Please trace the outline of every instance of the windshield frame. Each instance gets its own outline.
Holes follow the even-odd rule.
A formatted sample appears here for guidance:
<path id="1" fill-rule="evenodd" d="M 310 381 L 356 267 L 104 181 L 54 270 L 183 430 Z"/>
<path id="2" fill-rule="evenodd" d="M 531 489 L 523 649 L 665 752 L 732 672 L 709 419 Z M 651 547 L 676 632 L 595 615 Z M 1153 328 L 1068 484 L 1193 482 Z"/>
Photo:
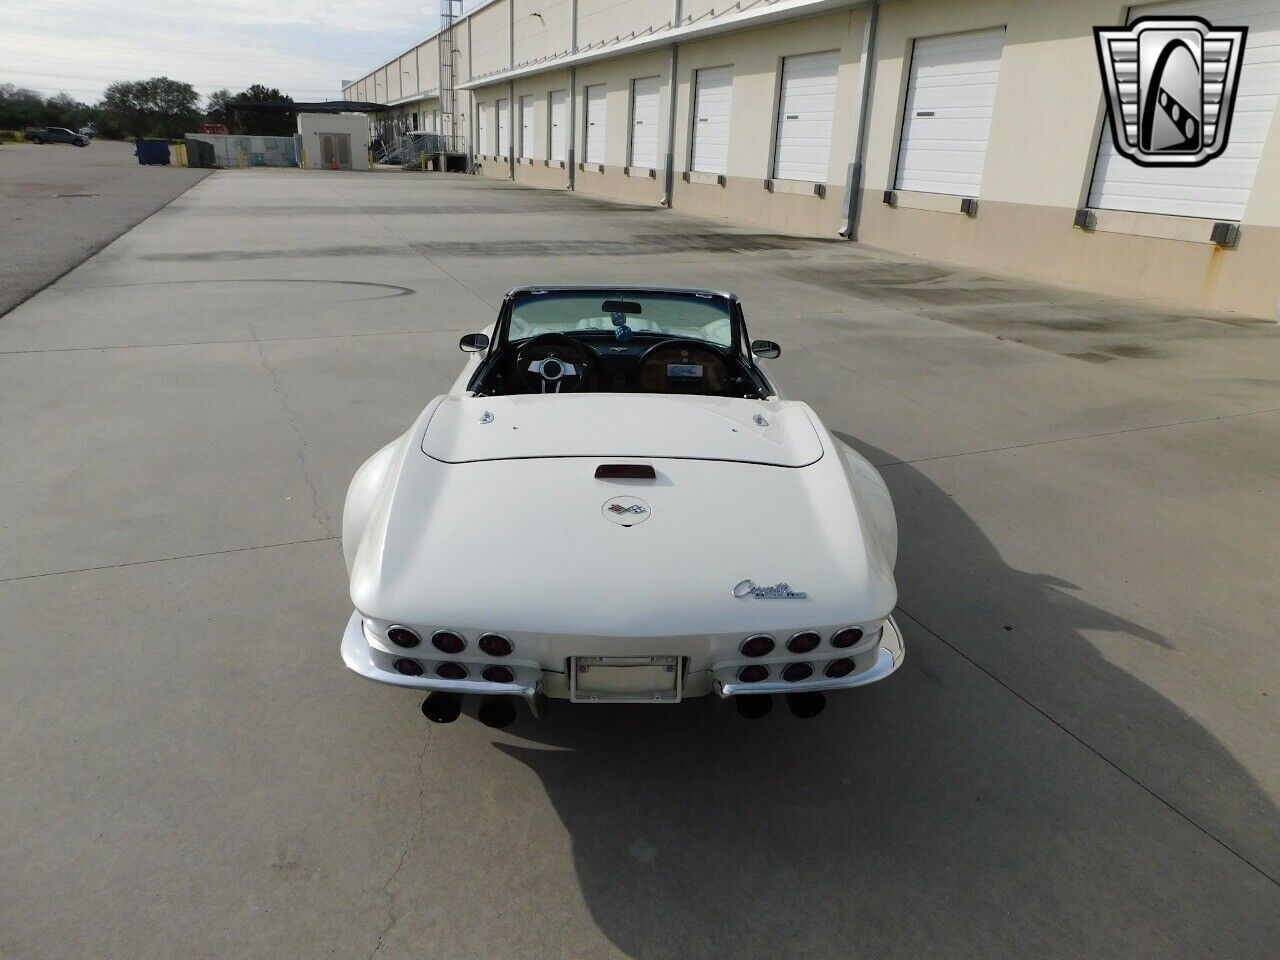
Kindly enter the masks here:
<path id="1" fill-rule="evenodd" d="M 605 299 L 643 299 L 646 295 L 683 296 L 711 299 L 723 303 L 727 309 L 730 327 L 728 344 L 692 337 L 656 334 L 651 331 L 637 332 L 637 338 L 654 338 L 654 342 L 687 339 L 735 356 L 741 353 L 743 338 L 743 318 L 737 296 L 726 292 L 692 288 L 641 286 L 571 285 L 522 286 L 509 291 L 505 297 L 495 331 L 495 346 L 504 347 L 513 343 L 524 343 L 527 338 L 514 341 L 510 339 L 510 327 L 516 298 L 522 295 L 546 293 L 573 294 L 593 297 L 598 295 Z M 582 335 L 595 339 L 598 335 L 607 331 L 569 331 L 560 332 L 564 336 Z"/>

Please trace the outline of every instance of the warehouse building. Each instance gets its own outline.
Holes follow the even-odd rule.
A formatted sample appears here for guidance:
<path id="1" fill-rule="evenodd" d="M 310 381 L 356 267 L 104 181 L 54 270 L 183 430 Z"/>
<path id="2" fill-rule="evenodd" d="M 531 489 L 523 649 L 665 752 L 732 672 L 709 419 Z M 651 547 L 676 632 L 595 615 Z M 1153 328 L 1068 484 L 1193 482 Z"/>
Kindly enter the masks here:
<path id="1" fill-rule="evenodd" d="M 455 137 L 472 156 L 478 175 L 730 219 L 768 229 L 827 237 L 840 235 L 889 250 L 1129 296 L 1152 297 L 1276 320 L 1280 288 L 1280 0 L 1185 0 L 1130 6 L 1105 0 L 898 0 L 878 3 L 830 0 L 489 0 L 458 16 L 428 40 L 344 88 L 344 98 L 388 104 L 379 121 L 388 130 L 428 130 Z M 1114 149 L 1092 29 L 1150 15 L 1202 17 L 1215 26 L 1248 26 L 1228 148 L 1202 167 L 1155 168 L 1138 165 Z"/>

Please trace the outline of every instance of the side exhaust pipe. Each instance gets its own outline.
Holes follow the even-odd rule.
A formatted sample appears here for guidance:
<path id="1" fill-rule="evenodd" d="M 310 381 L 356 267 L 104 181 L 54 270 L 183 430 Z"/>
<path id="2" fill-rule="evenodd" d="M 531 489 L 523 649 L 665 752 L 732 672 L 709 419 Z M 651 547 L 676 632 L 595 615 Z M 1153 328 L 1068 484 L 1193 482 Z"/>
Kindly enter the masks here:
<path id="1" fill-rule="evenodd" d="M 423 702 L 421 708 L 427 719 L 435 723 L 442 724 L 451 723 L 457 719 L 461 711 L 461 699 L 453 694 L 438 692 L 432 692 Z"/>
<path id="2" fill-rule="evenodd" d="M 480 704 L 477 714 L 479 721 L 490 728 L 501 729 L 507 727 L 515 720 L 517 712 L 515 707 L 510 701 L 503 699 L 487 699 Z"/>
<path id="3" fill-rule="evenodd" d="M 786 694 L 788 706 L 794 717 L 801 719 L 808 719 L 818 716 L 826 706 L 826 697 L 822 692 L 812 691 L 808 692 Z"/>
<path id="4" fill-rule="evenodd" d="M 749 719 L 759 719 L 769 714 L 773 705 L 772 696 L 765 694 L 744 694 L 731 697 L 740 716 Z"/>

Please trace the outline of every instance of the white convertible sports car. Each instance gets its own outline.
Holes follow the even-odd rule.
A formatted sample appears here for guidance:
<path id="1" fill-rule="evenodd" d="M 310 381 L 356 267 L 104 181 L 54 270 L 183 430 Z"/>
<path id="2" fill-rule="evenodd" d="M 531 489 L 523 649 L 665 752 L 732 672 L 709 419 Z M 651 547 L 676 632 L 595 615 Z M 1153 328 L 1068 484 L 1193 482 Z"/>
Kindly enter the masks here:
<path id="1" fill-rule="evenodd" d="M 408 432 L 372 456 L 356 473 L 347 495 L 341 532 L 354 608 L 340 647 L 346 666 L 369 679 L 430 692 L 422 711 L 437 723 L 457 718 L 463 696 L 478 697 L 478 718 L 494 727 L 510 723 L 522 698 L 536 715 L 544 697 L 583 703 L 670 703 L 711 694 L 733 701 L 744 716 L 763 716 L 781 693 L 796 716 L 814 716 L 825 704 L 823 692 L 880 681 L 901 664 L 905 648 L 894 620 L 897 525 L 887 487 L 870 463 L 827 431 L 806 403 L 785 399 L 758 361 L 779 356 L 777 343 L 749 340 L 740 303 L 732 294 L 701 290 L 549 286 L 517 288 L 506 295 L 494 325 L 460 340 L 471 359 L 448 393 L 431 401 Z"/>

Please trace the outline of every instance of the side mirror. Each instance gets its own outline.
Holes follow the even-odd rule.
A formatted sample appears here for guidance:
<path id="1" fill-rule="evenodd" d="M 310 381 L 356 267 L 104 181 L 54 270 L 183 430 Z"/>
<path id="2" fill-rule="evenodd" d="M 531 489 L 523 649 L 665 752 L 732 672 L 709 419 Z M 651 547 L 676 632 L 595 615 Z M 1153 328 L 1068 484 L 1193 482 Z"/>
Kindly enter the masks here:
<path id="1" fill-rule="evenodd" d="M 459 342 L 459 346 L 462 351 L 470 353 L 480 352 L 488 348 L 490 341 L 488 335 L 481 333 L 473 333 L 462 336 Z"/>
<path id="2" fill-rule="evenodd" d="M 757 357 L 765 359 L 774 359 L 780 356 L 781 352 L 781 348 L 779 344 L 773 341 L 767 340 L 753 340 L 751 343 L 751 352 Z"/>

